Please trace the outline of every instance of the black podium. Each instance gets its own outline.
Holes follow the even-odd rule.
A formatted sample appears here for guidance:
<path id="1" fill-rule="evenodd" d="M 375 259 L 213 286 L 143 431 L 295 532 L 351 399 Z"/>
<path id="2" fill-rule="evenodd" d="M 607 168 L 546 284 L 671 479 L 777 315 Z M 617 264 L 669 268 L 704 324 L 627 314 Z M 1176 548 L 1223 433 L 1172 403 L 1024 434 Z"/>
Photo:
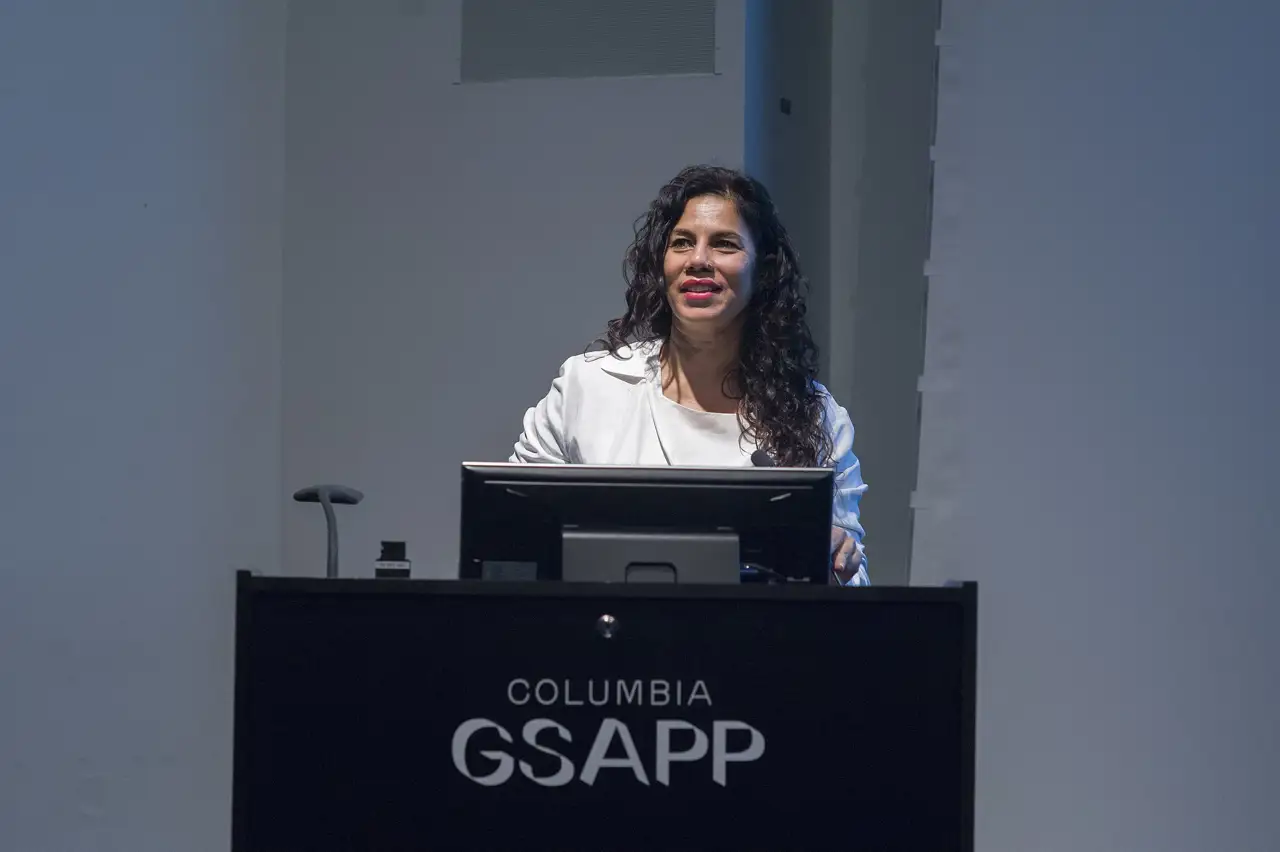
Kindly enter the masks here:
<path id="1" fill-rule="evenodd" d="M 707 586 L 269 578 L 238 576 L 233 815 L 233 852 L 399 852 L 403 850 L 850 850 L 972 850 L 977 586 L 851 589 L 802 585 Z"/>

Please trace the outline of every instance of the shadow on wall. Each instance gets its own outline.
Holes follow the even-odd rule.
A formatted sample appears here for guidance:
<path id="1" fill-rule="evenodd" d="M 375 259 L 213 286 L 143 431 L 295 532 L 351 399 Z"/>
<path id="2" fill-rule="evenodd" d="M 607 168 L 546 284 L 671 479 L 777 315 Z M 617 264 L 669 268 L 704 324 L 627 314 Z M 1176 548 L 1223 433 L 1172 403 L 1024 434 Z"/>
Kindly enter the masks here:
<path id="1" fill-rule="evenodd" d="M 909 582 L 914 513 L 912 507 L 919 459 L 920 378 L 924 371 L 925 308 L 927 296 L 925 265 L 930 253 L 932 178 L 931 150 L 936 118 L 938 3 L 856 3 L 836 11 L 834 49 L 864 52 L 854 103 L 834 106 L 857 111 L 850 119 L 860 129 L 855 187 L 857 212 L 851 272 L 839 274 L 845 282 L 853 278 L 853 367 L 849 405 L 857 427 L 857 447 L 869 488 L 863 510 L 875 583 L 887 586 Z"/>

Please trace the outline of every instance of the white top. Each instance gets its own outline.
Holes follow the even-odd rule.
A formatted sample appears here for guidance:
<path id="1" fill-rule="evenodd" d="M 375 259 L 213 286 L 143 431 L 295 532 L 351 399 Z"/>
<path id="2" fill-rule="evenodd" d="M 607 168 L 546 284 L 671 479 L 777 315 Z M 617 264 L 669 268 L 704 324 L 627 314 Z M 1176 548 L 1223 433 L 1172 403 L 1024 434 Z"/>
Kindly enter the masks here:
<path id="1" fill-rule="evenodd" d="M 648 385 L 654 402 L 653 415 L 667 461 L 672 466 L 725 467 L 752 466 L 751 455 L 756 449 L 755 442 L 743 435 L 737 414 L 699 411 L 683 406 L 664 395 L 659 381 L 648 381 Z"/>
<path id="2" fill-rule="evenodd" d="M 622 348 L 617 354 L 596 351 L 565 359 L 546 396 L 524 414 L 523 429 L 508 461 L 516 463 L 659 466 L 750 466 L 755 443 L 741 434 L 736 415 L 693 411 L 666 398 L 661 391 L 660 342 L 652 341 Z M 854 427 L 845 409 L 839 406 L 821 383 L 814 383 L 824 401 L 824 423 L 831 438 L 834 479 L 832 523 L 851 532 L 863 564 L 849 585 L 868 584 L 858 503 L 867 486 L 862 480 L 859 460 L 853 452 Z"/>

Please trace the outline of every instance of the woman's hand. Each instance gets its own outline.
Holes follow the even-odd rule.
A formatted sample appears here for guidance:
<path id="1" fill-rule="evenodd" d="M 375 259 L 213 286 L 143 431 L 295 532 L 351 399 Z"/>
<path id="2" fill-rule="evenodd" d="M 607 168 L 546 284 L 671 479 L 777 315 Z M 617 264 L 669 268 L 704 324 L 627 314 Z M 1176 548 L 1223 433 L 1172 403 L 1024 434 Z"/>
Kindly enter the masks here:
<path id="1" fill-rule="evenodd" d="M 842 527 L 833 526 L 831 533 L 832 567 L 841 584 L 848 584 L 858 572 L 861 566 L 861 558 L 856 545 L 856 541 L 849 531 Z"/>

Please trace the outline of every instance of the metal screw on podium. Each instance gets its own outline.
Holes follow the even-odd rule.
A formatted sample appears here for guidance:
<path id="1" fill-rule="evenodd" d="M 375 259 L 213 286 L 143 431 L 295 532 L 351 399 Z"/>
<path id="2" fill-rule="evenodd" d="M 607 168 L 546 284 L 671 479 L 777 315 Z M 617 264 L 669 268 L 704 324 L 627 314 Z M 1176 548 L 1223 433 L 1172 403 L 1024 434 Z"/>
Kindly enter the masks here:
<path id="1" fill-rule="evenodd" d="M 294 493 L 293 499 L 298 502 L 320 503 L 324 511 L 326 521 L 328 541 L 327 549 L 326 578 L 333 579 L 338 577 L 338 541 L 336 521 L 332 504 L 349 505 L 358 505 L 365 496 L 358 490 L 343 485 L 318 485 L 301 489 Z"/>
<path id="2" fill-rule="evenodd" d="M 604 638 L 609 639 L 616 635 L 621 626 L 615 617 L 609 614 L 603 614 L 597 619 L 596 626 L 597 632 Z"/>

